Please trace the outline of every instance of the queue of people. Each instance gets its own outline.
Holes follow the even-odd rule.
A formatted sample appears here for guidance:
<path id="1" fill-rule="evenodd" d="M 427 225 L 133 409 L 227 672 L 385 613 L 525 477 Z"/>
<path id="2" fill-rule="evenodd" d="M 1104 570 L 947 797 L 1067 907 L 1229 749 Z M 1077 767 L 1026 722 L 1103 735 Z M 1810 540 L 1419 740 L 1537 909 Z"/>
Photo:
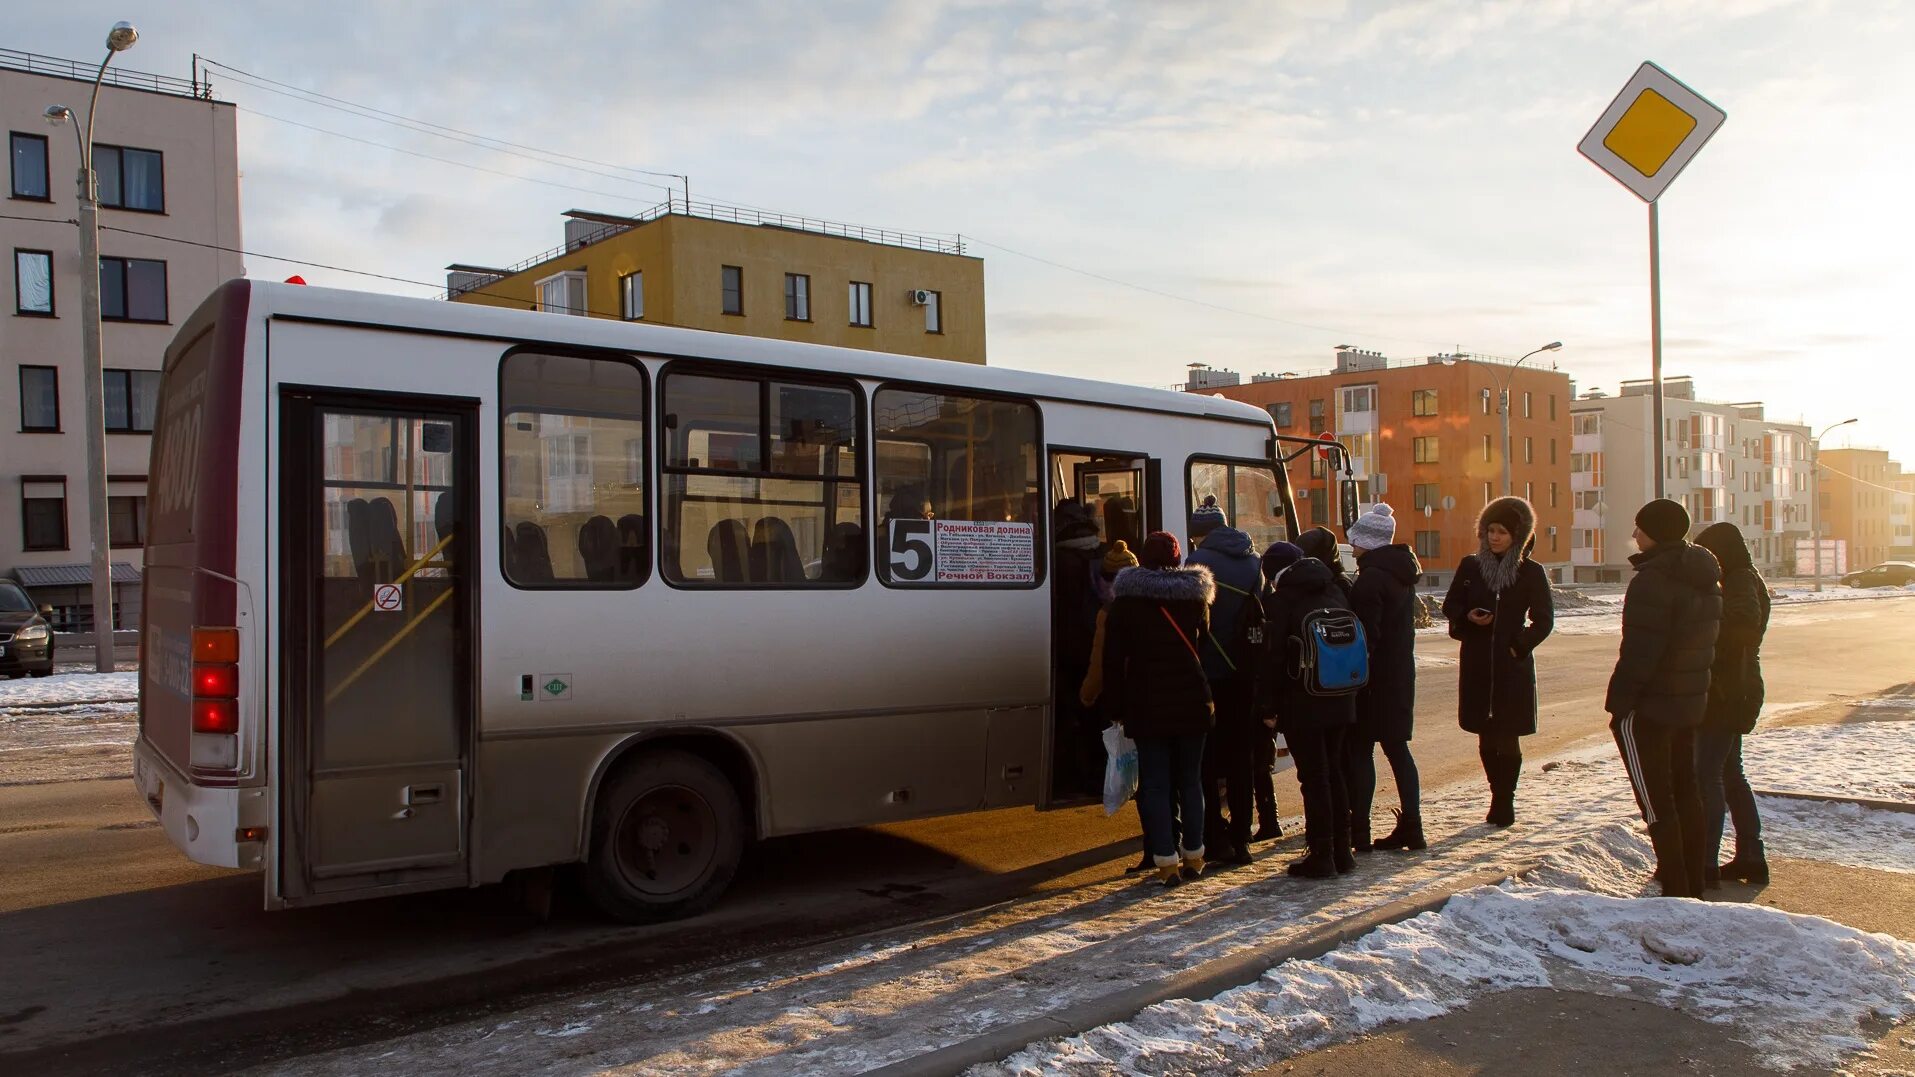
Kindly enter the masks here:
<path id="1" fill-rule="evenodd" d="M 1123 541 L 1113 542 L 1091 572 L 1095 636 L 1077 697 L 1087 724 L 1115 722 L 1137 743 L 1139 775 L 1136 803 L 1146 847 L 1137 869 L 1175 886 L 1212 867 L 1250 863 L 1252 845 L 1277 837 L 1273 733 L 1280 733 L 1295 763 L 1305 819 L 1305 855 L 1287 867 L 1298 878 L 1329 878 L 1355 869 L 1357 853 L 1427 848 L 1414 756 L 1416 587 L 1424 570 L 1412 548 L 1395 542 L 1396 520 L 1388 504 L 1375 505 L 1347 530 L 1357 574 L 1346 574 L 1335 534 L 1320 526 L 1260 552 L 1210 498 L 1192 513 L 1188 557 L 1174 534 L 1153 531 L 1135 556 Z M 1624 595 L 1621 650 L 1604 704 L 1655 853 L 1664 894 L 1696 897 L 1725 878 L 1766 883 L 1768 873 L 1755 801 L 1741 765 L 1741 739 L 1752 730 L 1764 699 L 1759 654 L 1770 611 L 1768 591 L 1736 527 L 1717 523 L 1689 542 L 1690 519 L 1680 503 L 1658 498 L 1637 515 L 1637 573 Z M 1477 739 L 1489 792 L 1488 825 L 1513 826 L 1524 738 L 1537 732 L 1536 652 L 1555 626 L 1551 582 L 1533 556 L 1537 514 L 1522 497 L 1490 501 L 1477 520 L 1478 550 L 1462 559 L 1441 606 L 1450 636 L 1458 642 L 1458 724 Z M 1391 831 L 1373 839 L 1370 825 L 1379 747 L 1392 771 L 1398 799 Z M 1735 826 L 1735 856 L 1718 866 L 1725 821 Z M 1075 527 L 1068 538 L 1080 559 L 1090 552 Z"/>

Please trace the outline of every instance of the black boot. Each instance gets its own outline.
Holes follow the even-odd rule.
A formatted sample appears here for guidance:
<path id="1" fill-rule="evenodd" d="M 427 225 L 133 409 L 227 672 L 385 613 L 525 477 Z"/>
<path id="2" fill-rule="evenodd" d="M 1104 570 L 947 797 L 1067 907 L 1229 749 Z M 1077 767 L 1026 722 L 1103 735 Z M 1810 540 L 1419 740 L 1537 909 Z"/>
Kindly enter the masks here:
<path id="1" fill-rule="evenodd" d="M 1682 834 L 1676 821 L 1665 819 L 1648 826 L 1649 835 L 1657 860 L 1656 876 L 1661 882 L 1663 896 L 1700 898 L 1699 888 L 1692 888 Z"/>
<path id="2" fill-rule="evenodd" d="M 1281 830 L 1273 778 L 1267 769 L 1255 776 L 1253 787 L 1257 827 L 1250 839 L 1254 844 L 1274 840 L 1281 836 Z"/>
<path id="3" fill-rule="evenodd" d="M 1333 878 L 1339 873 L 1332 857 L 1325 851 L 1312 851 L 1306 856 L 1290 863 L 1286 869 L 1287 874 L 1296 877 L 1316 879 Z"/>
<path id="4" fill-rule="evenodd" d="M 1770 881 L 1770 874 L 1763 848 L 1759 844 L 1753 851 L 1739 848 L 1731 861 L 1722 864 L 1718 870 L 1720 879 L 1738 881 L 1755 885 L 1767 885 Z"/>
<path id="5" fill-rule="evenodd" d="M 1491 806 L 1485 821 L 1499 827 L 1506 827 L 1514 824 L 1514 796 L 1522 762 L 1521 755 L 1494 756 L 1494 770 L 1491 777 L 1492 791 Z"/>
<path id="6" fill-rule="evenodd" d="M 1400 849 L 1416 851 L 1427 848 L 1419 813 L 1406 813 L 1399 809 L 1393 809 L 1396 816 L 1396 824 L 1391 833 L 1375 840 L 1374 848 L 1380 850 L 1396 850 Z"/>
<path id="7" fill-rule="evenodd" d="M 1334 828 L 1331 838 L 1331 855 L 1334 868 L 1338 874 L 1348 874 L 1355 870 L 1356 862 L 1352 852 L 1352 842 L 1351 817 L 1347 814 L 1343 817 L 1342 824 Z"/>
<path id="8" fill-rule="evenodd" d="M 1370 853 L 1376 846 L 1371 837 L 1370 822 L 1367 817 L 1359 818 L 1352 812 L 1349 823 L 1350 847 L 1355 853 Z"/>

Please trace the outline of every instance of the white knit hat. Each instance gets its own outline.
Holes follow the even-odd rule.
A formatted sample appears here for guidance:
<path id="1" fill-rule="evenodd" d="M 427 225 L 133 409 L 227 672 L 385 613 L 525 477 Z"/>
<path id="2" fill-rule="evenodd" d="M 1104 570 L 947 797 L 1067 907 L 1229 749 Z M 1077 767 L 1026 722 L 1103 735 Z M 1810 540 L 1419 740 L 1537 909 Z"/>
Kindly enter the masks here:
<path id="1" fill-rule="evenodd" d="M 1370 550 L 1394 544 L 1396 525 L 1392 508 L 1386 503 L 1379 503 L 1361 517 L 1347 530 L 1348 541 L 1352 547 L 1362 550 Z"/>

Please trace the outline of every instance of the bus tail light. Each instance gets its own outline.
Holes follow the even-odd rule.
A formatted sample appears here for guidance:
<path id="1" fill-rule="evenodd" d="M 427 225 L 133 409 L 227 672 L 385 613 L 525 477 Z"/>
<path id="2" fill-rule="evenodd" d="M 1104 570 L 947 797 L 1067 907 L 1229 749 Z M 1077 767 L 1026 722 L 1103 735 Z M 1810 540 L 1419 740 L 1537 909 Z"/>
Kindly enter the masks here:
<path id="1" fill-rule="evenodd" d="M 191 762 L 195 768 L 231 771 L 238 767 L 237 738 L 238 729 L 239 645 L 237 628 L 228 627 L 196 627 L 192 633 Z"/>

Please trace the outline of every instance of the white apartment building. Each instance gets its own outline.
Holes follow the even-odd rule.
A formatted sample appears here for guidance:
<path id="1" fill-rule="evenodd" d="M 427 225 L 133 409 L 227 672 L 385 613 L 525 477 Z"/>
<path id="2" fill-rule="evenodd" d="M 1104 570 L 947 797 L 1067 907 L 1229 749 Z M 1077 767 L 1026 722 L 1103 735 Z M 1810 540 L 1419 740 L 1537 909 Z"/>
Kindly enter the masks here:
<path id="1" fill-rule="evenodd" d="M 1697 399 L 1690 377 L 1665 378 L 1664 428 L 1655 431 L 1650 381 L 1623 382 L 1618 397 L 1591 393 L 1572 401 L 1570 474 L 1572 578 L 1578 582 L 1620 582 L 1627 579 L 1635 512 L 1655 495 L 1654 438 L 1662 442 L 1665 495 L 1685 504 L 1697 530 L 1715 522 L 1731 522 L 1740 529 L 1756 563 L 1766 574 L 1793 575 L 1796 541 L 1809 537 L 1809 428 L 1803 424 L 1769 420 L 1762 403 L 1724 403 Z"/>
<path id="2" fill-rule="evenodd" d="M 80 265 L 77 193 L 79 150 L 73 123 L 51 127 L 43 115 L 50 105 L 67 105 L 83 127 L 98 61 L 78 62 L 0 48 L 0 119 L 7 133 L 9 195 L 0 222 L 6 292 L 11 308 L 0 307 L 0 577 L 20 581 L 39 603 L 53 605 L 59 631 L 88 631 L 92 622 L 80 287 L 83 272 L 101 273 L 109 514 L 118 628 L 136 626 L 149 451 L 159 369 L 175 328 L 220 282 L 243 274 L 240 256 L 190 244 L 240 248 L 235 108 L 210 98 L 190 81 L 109 66 L 99 100 L 94 139 L 101 231 L 98 269 Z"/>

